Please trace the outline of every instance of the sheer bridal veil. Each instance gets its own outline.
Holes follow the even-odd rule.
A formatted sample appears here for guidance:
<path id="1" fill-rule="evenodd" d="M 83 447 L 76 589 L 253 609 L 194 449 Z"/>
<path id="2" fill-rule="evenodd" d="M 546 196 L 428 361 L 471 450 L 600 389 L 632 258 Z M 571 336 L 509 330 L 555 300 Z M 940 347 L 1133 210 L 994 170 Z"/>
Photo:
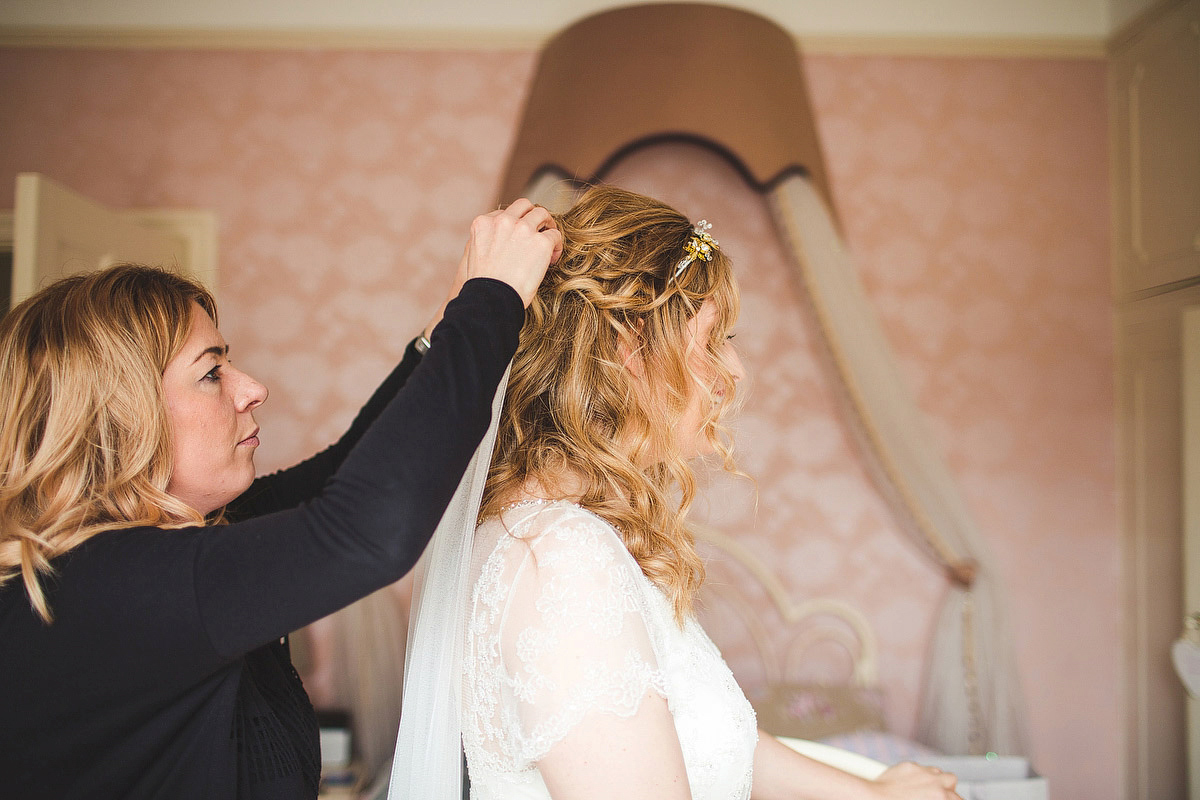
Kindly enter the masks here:
<path id="1" fill-rule="evenodd" d="M 402 711 L 388 794 L 388 800 L 459 800 L 462 796 L 461 692 L 462 660 L 472 546 L 482 495 L 487 478 L 509 374 L 507 369 L 493 397 L 490 426 L 474 455 L 417 568 L 405 662 Z"/>

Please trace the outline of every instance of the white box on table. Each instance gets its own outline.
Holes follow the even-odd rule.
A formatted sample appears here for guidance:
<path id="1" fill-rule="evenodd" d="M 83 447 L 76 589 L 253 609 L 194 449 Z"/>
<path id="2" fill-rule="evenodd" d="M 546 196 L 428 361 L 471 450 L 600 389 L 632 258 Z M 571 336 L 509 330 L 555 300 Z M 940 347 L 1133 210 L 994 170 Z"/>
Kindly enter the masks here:
<path id="1" fill-rule="evenodd" d="M 958 778 L 958 793 L 965 800 L 1048 800 L 1048 785 L 1046 779 L 1036 774 L 1026 758 L 1013 756 L 1000 756 L 989 758 L 981 756 L 941 756 L 921 759 L 921 763 L 955 773 Z"/>

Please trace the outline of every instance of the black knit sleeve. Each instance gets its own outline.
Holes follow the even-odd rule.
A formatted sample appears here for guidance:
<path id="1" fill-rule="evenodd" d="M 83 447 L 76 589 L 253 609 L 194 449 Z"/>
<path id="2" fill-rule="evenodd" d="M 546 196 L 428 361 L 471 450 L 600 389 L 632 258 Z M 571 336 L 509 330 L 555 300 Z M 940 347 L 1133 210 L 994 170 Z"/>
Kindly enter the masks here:
<path id="1" fill-rule="evenodd" d="M 234 523 L 257 516 L 294 507 L 317 494 L 336 470 L 366 430 L 404 385 L 423 357 L 410 342 L 401 361 L 384 380 L 361 409 L 345 433 L 332 445 L 295 466 L 259 477 L 248 489 L 225 508 L 226 519 Z"/>
<path id="2" fill-rule="evenodd" d="M 317 495 L 295 507 L 233 524 L 205 529 L 195 540 L 194 586 L 199 620 L 218 655 L 230 658 L 314 621 L 403 576 L 413 566 L 431 536 L 489 422 L 494 392 L 516 347 L 524 315 L 519 295 L 506 284 L 488 279 L 469 280 L 431 336 L 432 346 L 400 390 L 364 433 Z"/>

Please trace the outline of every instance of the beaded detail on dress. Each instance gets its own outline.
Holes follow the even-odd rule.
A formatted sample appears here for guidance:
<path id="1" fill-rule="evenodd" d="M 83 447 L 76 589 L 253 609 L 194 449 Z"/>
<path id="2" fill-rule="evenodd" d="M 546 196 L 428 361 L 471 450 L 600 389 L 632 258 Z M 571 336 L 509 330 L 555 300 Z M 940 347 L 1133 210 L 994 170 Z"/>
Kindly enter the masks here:
<path id="1" fill-rule="evenodd" d="M 754 714 L 720 654 L 693 617 L 679 627 L 669 600 L 643 573 L 610 524 L 574 504 L 562 501 L 519 503 L 479 526 L 472 562 L 473 589 L 464 650 L 463 734 L 474 800 L 549 797 L 535 764 L 590 713 L 632 717 L 649 691 L 665 697 L 675 722 L 693 799 L 749 798 L 757 730 Z"/>

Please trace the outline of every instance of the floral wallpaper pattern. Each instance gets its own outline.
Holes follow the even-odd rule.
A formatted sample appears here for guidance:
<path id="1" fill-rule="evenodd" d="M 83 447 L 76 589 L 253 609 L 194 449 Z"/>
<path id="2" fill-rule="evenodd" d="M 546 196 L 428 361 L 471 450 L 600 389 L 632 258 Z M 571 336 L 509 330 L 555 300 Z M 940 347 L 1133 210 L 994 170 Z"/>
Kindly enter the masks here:
<path id="1" fill-rule="evenodd" d="M 1119 766 L 1119 558 L 1115 501 L 1113 358 L 1109 274 L 1104 63 L 1088 61 L 819 57 L 805 60 L 841 219 L 870 296 L 899 360 L 996 558 L 1008 595 L 1033 728 L 1035 764 L 1060 797 L 1116 798 Z M 300 459 L 334 438 L 425 321 L 447 287 L 473 215 L 490 209 L 536 56 L 509 52 L 245 52 L 0 50 L 0 180 L 36 170 L 110 205 L 205 207 L 220 215 L 221 325 L 239 364 L 271 387 L 273 396 L 261 412 L 263 471 Z M 736 259 L 745 299 L 737 343 L 751 371 L 746 410 L 737 425 L 742 465 L 756 483 L 714 477 L 700 513 L 772 564 L 795 598 L 830 594 L 862 607 L 880 637 L 887 719 L 901 733 L 912 728 L 923 659 L 942 579 L 901 535 L 869 481 L 841 420 L 805 307 L 762 201 L 720 156 L 692 144 L 642 149 L 617 165 L 609 179 L 661 197 L 714 224 L 713 233 Z M 724 641 L 730 665 L 748 686 L 763 680 L 747 642 Z"/>

